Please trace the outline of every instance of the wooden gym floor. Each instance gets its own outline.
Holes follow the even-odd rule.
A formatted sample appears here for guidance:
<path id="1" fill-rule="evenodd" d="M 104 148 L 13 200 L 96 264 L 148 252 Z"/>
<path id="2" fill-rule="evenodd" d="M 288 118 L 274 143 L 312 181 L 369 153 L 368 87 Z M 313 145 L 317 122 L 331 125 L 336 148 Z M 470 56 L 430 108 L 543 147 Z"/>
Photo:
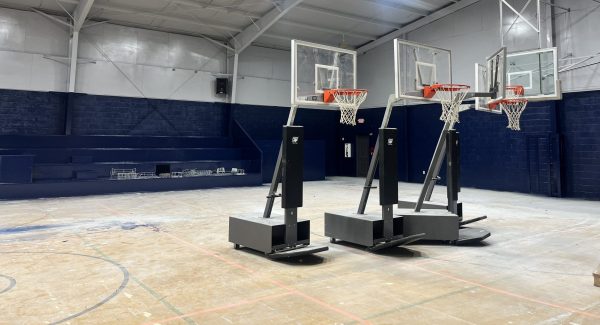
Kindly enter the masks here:
<path id="1" fill-rule="evenodd" d="M 461 195 L 467 217 L 485 214 L 490 218 L 478 224 L 493 233 L 484 246 L 460 247 L 437 245 L 414 245 L 373 254 L 349 245 L 330 245 L 330 250 L 315 257 L 276 262 L 244 250 L 237 251 L 227 242 L 228 216 L 234 214 L 261 213 L 268 187 L 260 187 L 0 202 L 0 324 L 327 324 L 600 324 L 600 288 L 593 286 L 592 273 L 600 261 L 600 202 L 559 199 L 463 188 Z M 299 216 L 312 219 L 312 242 L 319 244 L 330 244 L 323 235 L 323 212 L 356 207 L 363 180 L 351 178 L 333 178 L 328 181 L 306 183 L 304 205 Z M 400 198 L 415 198 L 419 190 L 418 184 L 400 184 Z M 445 190 L 440 186 L 433 197 L 443 201 Z M 369 210 L 377 210 L 377 195 L 372 195 Z"/>

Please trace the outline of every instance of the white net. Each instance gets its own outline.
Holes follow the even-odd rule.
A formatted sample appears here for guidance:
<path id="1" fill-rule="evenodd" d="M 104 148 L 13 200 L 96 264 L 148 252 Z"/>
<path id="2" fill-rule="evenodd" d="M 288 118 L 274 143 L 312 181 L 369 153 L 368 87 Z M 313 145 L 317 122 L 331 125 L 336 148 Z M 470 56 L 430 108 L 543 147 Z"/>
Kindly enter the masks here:
<path id="1" fill-rule="evenodd" d="M 442 107 L 442 113 L 439 119 L 445 122 L 456 123 L 460 122 L 459 117 L 460 107 L 462 102 L 465 98 L 470 88 L 468 86 L 460 85 L 441 85 L 435 89 L 435 93 L 434 98 L 440 100 Z"/>
<path id="2" fill-rule="evenodd" d="M 356 123 L 356 116 L 359 106 L 364 102 L 366 98 L 368 93 L 366 90 L 354 89 L 338 89 L 333 92 L 334 100 L 340 108 L 341 115 L 340 119 L 340 123 L 354 126 Z"/>
<path id="3" fill-rule="evenodd" d="M 516 131 L 520 131 L 520 118 L 528 103 L 529 102 L 525 99 L 520 98 L 524 95 L 524 90 L 523 86 L 507 86 L 505 96 L 507 99 L 500 102 L 500 107 L 506 114 L 508 118 L 508 122 L 507 128 Z"/>
<path id="4" fill-rule="evenodd" d="M 509 99 L 502 101 L 500 105 L 501 105 L 502 109 L 506 114 L 509 122 L 507 126 L 510 130 L 520 131 L 520 118 L 527 105 L 528 101 L 525 99 L 517 98 L 515 99 Z"/>

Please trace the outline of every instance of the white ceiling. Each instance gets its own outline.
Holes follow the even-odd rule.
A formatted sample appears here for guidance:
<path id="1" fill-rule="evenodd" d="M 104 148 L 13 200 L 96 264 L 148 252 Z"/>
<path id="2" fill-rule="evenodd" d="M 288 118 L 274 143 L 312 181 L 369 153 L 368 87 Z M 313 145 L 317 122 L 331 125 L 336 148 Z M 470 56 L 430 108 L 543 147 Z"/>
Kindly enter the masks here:
<path id="1" fill-rule="evenodd" d="M 304 0 L 259 37 L 254 43 L 269 47 L 288 48 L 290 39 L 297 39 L 333 45 L 345 44 L 346 46 L 356 48 L 459 1 L 439 0 Z M 88 16 L 89 21 L 85 24 L 103 21 L 107 21 L 112 23 L 191 35 L 203 35 L 222 41 L 228 41 L 270 11 L 276 9 L 281 0 L 95 0 Z M 72 15 L 80 0 L 0 0 L 0 6 L 28 10 L 36 9 L 48 13 L 65 16 Z"/>

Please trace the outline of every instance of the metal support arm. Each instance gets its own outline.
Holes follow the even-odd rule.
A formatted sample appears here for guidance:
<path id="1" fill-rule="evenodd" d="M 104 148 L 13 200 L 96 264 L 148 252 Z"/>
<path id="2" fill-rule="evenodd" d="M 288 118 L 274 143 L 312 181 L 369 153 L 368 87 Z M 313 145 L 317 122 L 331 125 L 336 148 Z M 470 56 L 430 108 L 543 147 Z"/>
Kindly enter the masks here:
<path id="1" fill-rule="evenodd" d="M 443 141 L 442 145 L 440 158 L 438 159 L 434 168 L 434 172 L 430 179 L 428 184 L 426 178 L 425 182 L 427 188 L 425 196 L 424 201 L 430 201 L 434 188 L 439 177 L 440 170 L 444 160 L 446 149 L 445 132 L 439 135 L 445 139 L 439 139 Z M 447 130 L 453 129 L 456 123 L 452 123 Z"/>
<path id="2" fill-rule="evenodd" d="M 420 212 L 422 207 L 430 185 L 435 177 L 437 178 L 436 172 L 439 172 L 439 168 L 441 167 L 441 160 L 442 162 L 446 144 L 446 133 L 454 124 L 450 122 L 446 122 L 441 132 L 440 137 L 436 146 L 432 160 L 428 169 L 422 189 L 414 210 L 416 212 Z"/>
<path id="3" fill-rule="evenodd" d="M 357 214 L 364 214 L 364 213 L 372 185 L 373 180 L 376 169 L 377 169 L 379 156 L 378 149 L 379 137 L 378 137 L 370 164 L 362 194 L 358 209 Z M 397 101 L 395 94 L 389 95 L 388 102 L 386 108 L 381 126 L 381 128 L 385 128 L 388 126 L 392 111 L 394 105 Z"/>

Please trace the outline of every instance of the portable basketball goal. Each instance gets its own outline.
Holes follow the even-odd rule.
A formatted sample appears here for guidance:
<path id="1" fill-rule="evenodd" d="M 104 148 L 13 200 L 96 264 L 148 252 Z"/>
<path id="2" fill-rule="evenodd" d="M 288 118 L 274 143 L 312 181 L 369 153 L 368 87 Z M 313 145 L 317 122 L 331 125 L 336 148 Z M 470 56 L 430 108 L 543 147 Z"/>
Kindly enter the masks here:
<path id="1" fill-rule="evenodd" d="M 242 215 L 229 217 L 229 241 L 233 243 L 236 249 L 243 247 L 262 252 L 268 257 L 274 259 L 305 255 L 326 251 L 328 246 L 310 244 L 310 220 L 298 219 L 298 208 L 303 207 L 303 192 L 304 132 L 302 127 L 294 125 L 297 109 L 301 107 L 309 107 L 331 109 L 340 108 L 340 124 L 355 125 L 357 110 L 367 97 L 367 90 L 356 88 L 357 55 L 356 51 L 307 42 L 292 40 L 291 45 L 291 106 L 287 122 L 283 129 L 283 137 L 262 217 Z M 283 216 L 272 215 L 273 206 L 277 197 L 281 197 L 281 206 L 284 211 Z M 276 193 L 281 182 L 281 194 Z"/>

